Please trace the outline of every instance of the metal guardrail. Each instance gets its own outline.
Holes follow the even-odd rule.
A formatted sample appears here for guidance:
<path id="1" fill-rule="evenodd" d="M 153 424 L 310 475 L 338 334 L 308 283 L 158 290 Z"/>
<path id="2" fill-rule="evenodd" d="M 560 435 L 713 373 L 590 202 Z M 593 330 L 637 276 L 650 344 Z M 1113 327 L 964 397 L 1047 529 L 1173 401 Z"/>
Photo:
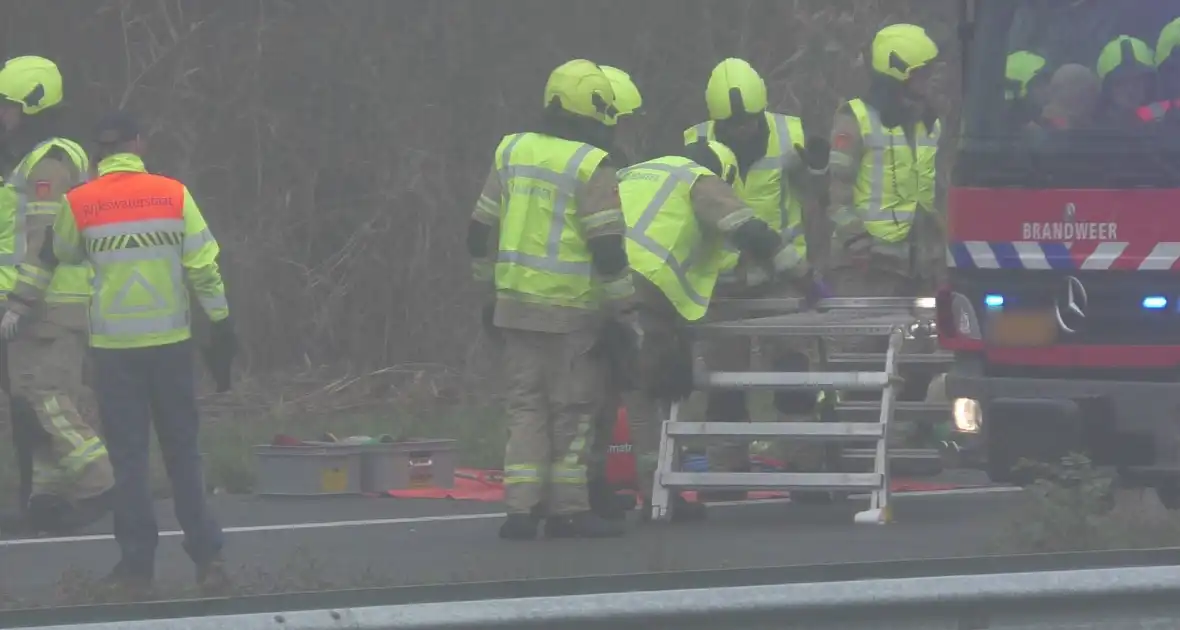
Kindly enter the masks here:
<path id="1" fill-rule="evenodd" d="M 224 598 L 74 606 L 0 611 L 0 628 L 34 628 L 104 623 L 109 627 L 120 627 L 119 622 L 258 614 L 265 613 L 436 604 L 505 599 L 638 592 L 766 586 L 789 584 L 878 580 L 977 575 L 1180 565 L 1180 548 L 1124 550 L 898 560 L 624 574 L 532 579 L 518 579 L 259 595 Z"/>
<path id="2" fill-rule="evenodd" d="M 563 596 L 221 616 L 44 627 L 53 630 L 325 630 L 486 630 L 494 628 L 540 628 L 563 630 L 666 628 L 747 630 L 775 628 L 909 630 L 942 628 L 962 630 L 1007 629 L 1075 630 L 1092 629 L 1174 629 L 1180 626 L 1180 566 L 1170 566 L 866 580 Z"/>

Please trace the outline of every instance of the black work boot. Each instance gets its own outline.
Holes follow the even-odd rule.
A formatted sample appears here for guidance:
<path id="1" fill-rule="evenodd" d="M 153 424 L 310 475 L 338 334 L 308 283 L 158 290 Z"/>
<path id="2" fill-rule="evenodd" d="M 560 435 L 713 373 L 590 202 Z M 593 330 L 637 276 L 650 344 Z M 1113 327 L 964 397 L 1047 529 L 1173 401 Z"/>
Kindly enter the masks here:
<path id="1" fill-rule="evenodd" d="M 827 505 L 834 502 L 834 497 L 832 492 L 824 490 L 790 490 L 788 497 L 791 503 L 802 505 Z M 824 468 L 804 468 L 794 465 L 788 464 L 787 471 L 797 473 L 816 472 Z"/>
<path id="2" fill-rule="evenodd" d="M 218 554 L 206 562 L 198 564 L 196 570 L 196 580 L 198 588 L 204 597 L 219 597 L 231 594 L 232 586 L 230 579 L 226 570 L 224 561 Z"/>
<path id="3" fill-rule="evenodd" d="M 590 481 L 588 485 L 589 502 L 592 512 L 605 520 L 612 521 L 624 520 L 626 516 L 626 510 L 616 494 L 605 480 L 599 479 Z"/>
<path id="4" fill-rule="evenodd" d="M 534 540 L 537 536 L 539 520 L 534 514 L 513 513 L 508 515 L 499 530 L 499 537 L 508 540 Z"/>
<path id="5" fill-rule="evenodd" d="M 544 531 L 546 538 L 606 538 L 623 536 L 625 532 L 625 521 L 609 521 L 590 511 L 568 515 L 550 516 L 546 521 Z"/>

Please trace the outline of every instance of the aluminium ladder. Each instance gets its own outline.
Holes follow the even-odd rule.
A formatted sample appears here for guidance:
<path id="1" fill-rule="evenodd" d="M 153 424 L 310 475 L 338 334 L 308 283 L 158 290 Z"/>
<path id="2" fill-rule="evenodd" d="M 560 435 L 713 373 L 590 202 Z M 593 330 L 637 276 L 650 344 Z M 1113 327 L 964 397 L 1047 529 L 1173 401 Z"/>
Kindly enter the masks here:
<path id="1" fill-rule="evenodd" d="M 804 307 L 803 300 L 789 298 L 765 300 L 733 300 L 745 310 L 795 311 L 787 315 L 704 324 L 695 328 L 699 333 L 717 336 L 806 336 L 811 337 L 888 336 L 888 349 L 881 358 L 882 371 L 814 372 L 710 372 L 697 374 L 697 389 L 848 391 L 879 391 L 881 396 L 875 421 L 845 422 L 688 422 L 679 420 L 681 402 L 672 404 L 661 430 L 660 448 L 651 497 L 652 520 L 665 520 L 671 517 L 673 491 L 709 489 L 761 490 L 776 489 L 869 493 L 869 508 L 856 514 L 856 523 L 886 523 L 891 520 L 888 436 L 897 405 L 896 397 L 903 380 L 897 371 L 903 340 L 915 329 L 915 323 L 928 321 L 916 312 L 933 310 L 932 298 L 835 298 L 819 301 L 816 312 L 800 312 Z M 814 440 L 825 442 L 872 442 L 870 472 L 684 472 L 679 470 L 679 440 L 699 438 L 780 438 Z"/>

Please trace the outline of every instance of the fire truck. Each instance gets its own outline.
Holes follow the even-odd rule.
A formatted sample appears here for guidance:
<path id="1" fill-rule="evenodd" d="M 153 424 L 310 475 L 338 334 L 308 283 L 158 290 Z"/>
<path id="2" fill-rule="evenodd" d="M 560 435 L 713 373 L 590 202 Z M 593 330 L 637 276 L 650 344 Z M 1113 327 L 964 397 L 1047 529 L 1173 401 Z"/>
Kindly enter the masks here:
<path id="1" fill-rule="evenodd" d="M 1175 85 L 1164 81 L 1164 66 L 1147 74 L 1111 70 L 1111 53 L 1099 60 L 1112 41 L 1124 57 L 1140 54 L 1144 42 L 1154 55 L 1161 28 L 1180 17 L 1180 0 L 962 0 L 960 28 L 964 90 L 961 125 L 947 200 L 948 283 L 936 296 L 939 344 L 955 356 L 946 381 L 958 431 L 978 434 L 989 477 L 998 482 L 1020 482 L 1019 461 L 1054 462 L 1071 453 L 1084 453 L 1097 466 L 1114 468 L 1125 483 L 1155 488 L 1163 504 L 1175 510 L 1180 503 L 1180 123 L 1142 120 L 1116 110 L 1137 95 L 1141 104 L 1180 97 Z M 1015 53 L 1030 53 L 1045 61 L 1036 90 L 1009 76 L 1009 58 Z M 1069 63 L 1090 69 L 1100 88 L 1090 100 L 1075 70 L 1073 85 L 1059 85 L 1055 73 Z M 1071 118 L 1062 125 L 1036 116 L 1051 101 Z M 1021 118 L 1018 104 L 1035 115 Z"/>

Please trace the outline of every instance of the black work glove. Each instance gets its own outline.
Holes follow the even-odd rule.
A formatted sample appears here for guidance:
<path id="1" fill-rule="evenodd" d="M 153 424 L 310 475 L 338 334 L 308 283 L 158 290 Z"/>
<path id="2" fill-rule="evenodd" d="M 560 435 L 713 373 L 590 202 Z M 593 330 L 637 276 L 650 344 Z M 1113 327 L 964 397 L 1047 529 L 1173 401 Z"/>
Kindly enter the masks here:
<path id="1" fill-rule="evenodd" d="M 813 174 L 822 174 L 828 170 L 831 148 L 829 141 L 823 137 L 813 136 L 807 138 L 804 145 L 795 144 L 794 148 L 797 154 Z"/>
<path id="2" fill-rule="evenodd" d="M 205 361 L 216 385 L 217 393 L 225 392 L 231 389 L 232 364 L 237 352 L 237 340 L 231 320 L 228 318 L 212 323 L 210 329 L 210 342 L 205 351 Z"/>
<path id="3" fill-rule="evenodd" d="M 625 323 L 613 319 L 607 321 L 601 330 L 597 346 L 608 366 L 609 374 L 613 389 L 618 392 L 634 390 L 635 385 L 635 363 L 638 357 L 638 348 L 640 341 L 637 337 L 635 331 Z"/>
<path id="4" fill-rule="evenodd" d="M 660 401 L 675 402 L 687 399 L 694 390 L 694 378 L 693 367 L 694 359 L 691 340 L 685 331 L 677 331 L 668 336 L 661 336 L 661 342 L 652 344 L 657 348 L 643 354 L 655 365 L 646 365 L 641 369 L 646 378 L 645 387 L 647 394 Z"/>

